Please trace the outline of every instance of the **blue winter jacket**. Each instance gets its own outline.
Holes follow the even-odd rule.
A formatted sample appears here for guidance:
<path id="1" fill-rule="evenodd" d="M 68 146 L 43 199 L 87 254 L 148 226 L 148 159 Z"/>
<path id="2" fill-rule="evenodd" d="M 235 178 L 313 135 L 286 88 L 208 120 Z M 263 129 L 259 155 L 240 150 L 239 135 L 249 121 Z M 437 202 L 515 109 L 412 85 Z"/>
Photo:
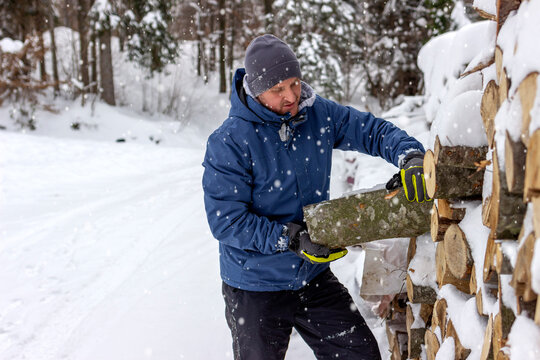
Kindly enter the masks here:
<path id="1" fill-rule="evenodd" d="M 327 268 L 328 264 L 312 264 L 302 259 L 287 249 L 289 239 L 283 235 L 284 224 L 288 222 L 302 223 L 303 218 L 303 206 L 329 199 L 330 172 L 333 149 L 353 150 L 381 157 L 397 166 L 400 156 L 412 150 L 424 151 L 421 144 L 391 123 L 375 117 L 370 113 L 343 106 L 319 96 L 306 84 L 302 83 L 299 113 L 294 117 L 276 114 L 263 106 L 245 92 L 243 85 L 244 69 L 237 69 L 235 76 L 229 116 L 219 128 L 209 137 L 204 162 L 203 188 L 207 218 L 214 237 L 219 240 L 221 277 L 226 284 L 237 288 L 255 291 L 297 290 Z"/>

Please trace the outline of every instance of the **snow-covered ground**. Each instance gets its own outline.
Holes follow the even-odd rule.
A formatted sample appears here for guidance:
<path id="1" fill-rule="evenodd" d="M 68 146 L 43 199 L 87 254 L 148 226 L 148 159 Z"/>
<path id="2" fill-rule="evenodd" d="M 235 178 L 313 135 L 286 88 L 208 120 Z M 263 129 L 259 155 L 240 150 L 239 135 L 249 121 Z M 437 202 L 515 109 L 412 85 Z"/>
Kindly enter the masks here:
<path id="1" fill-rule="evenodd" d="M 8 129 L 0 132 L 0 310 L 0 359 L 219 359 L 232 357 L 230 333 L 226 325 L 219 277 L 217 243 L 209 232 L 204 211 L 201 185 L 202 167 L 206 136 L 226 117 L 228 108 L 226 95 L 215 95 L 198 113 L 198 121 L 183 127 L 172 121 L 148 120 L 132 111 L 97 103 L 94 110 L 71 103 L 62 106 L 59 114 L 39 113 L 38 130 L 28 133 L 14 130 L 7 108 L 0 108 L 0 123 Z M 333 265 L 335 272 L 350 289 L 379 339 L 383 352 L 387 345 L 382 325 L 358 297 L 358 273 L 362 270 L 357 250 Z M 357 187 L 368 187 L 387 180 L 396 169 L 381 160 L 367 158 L 359 165 L 367 175 L 357 180 Z M 287 359 L 314 359 L 311 350 L 293 333 Z M 403 126 L 416 126 L 414 133 L 426 128 L 406 117 L 399 117 L 395 120 Z M 341 195 L 343 179 L 334 177 L 333 196 Z M 337 152 L 335 168 L 343 166 L 343 154 Z M 73 122 L 80 123 L 78 131 L 70 129 Z"/>
<path id="2" fill-rule="evenodd" d="M 228 94 L 217 94 L 216 78 L 207 85 L 193 74 L 193 49 L 186 43 L 179 65 L 169 67 L 168 73 L 147 81 L 139 70 L 119 56 L 114 57 L 115 77 L 119 106 L 111 107 L 89 97 L 84 108 L 79 101 L 66 100 L 69 90 L 60 99 L 42 98 L 55 112 L 36 109 L 36 131 L 22 129 L 12 120 L 18 116 L 8 103 L 0 108 L 0 359 L 20 360 L 93 359 L 232 359 L 230 333 L 225 321 L 219 270 L 217 241 L 210 234 L 204 210 L 201 180 L 206 138 L 228 115 Z M 382 160 L 350 153 L 335 152 L 331 196 L 336 197 L 349 190 L 372 187 L 387 181 L 398 169 Z M 371 310 L 372 303 L 366 303 L 359 296 L 363 265 L 362 251 L 351 248 L 347 257 L 332 264 L 332 269 L 349 290 L 376 336 L 384 359 L 389 356 L 384 324 Z M 420 98 L 410 98 L 385 116 L 425 143 L 428 133 Z M 63 79 L 72 77 L 73 39 L 77 35 L 65 28 L 56 28 Z M 294 331 L 286 358 L 302 360 L 314 359 L 312 352 Z M 155 110 L 166 101 L 176 101 L 171 117 L 160 115 Z M 140 112 L 145 105 L 153 114 Z M 113 40 L 113 52 L 119 46 Z"/>

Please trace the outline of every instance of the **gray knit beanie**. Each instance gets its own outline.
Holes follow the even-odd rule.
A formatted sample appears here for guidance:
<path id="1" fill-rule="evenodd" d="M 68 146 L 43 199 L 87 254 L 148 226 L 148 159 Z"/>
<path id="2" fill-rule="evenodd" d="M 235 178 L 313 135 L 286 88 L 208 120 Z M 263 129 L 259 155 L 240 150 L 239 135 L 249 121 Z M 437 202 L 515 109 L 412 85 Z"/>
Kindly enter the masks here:
<path id="1" fill-rule="evenodd" d="M 301 78 L 300 65 L 294 53 L 286 43 L 273 35 L 269 34 L 265 34 L 254 39 L 247 48 L 244 63 L 246 71 L 246 80 L 249 88 L 254 96 L 258 96 L 280 82 L 290 78 L 296 77 Z"/>

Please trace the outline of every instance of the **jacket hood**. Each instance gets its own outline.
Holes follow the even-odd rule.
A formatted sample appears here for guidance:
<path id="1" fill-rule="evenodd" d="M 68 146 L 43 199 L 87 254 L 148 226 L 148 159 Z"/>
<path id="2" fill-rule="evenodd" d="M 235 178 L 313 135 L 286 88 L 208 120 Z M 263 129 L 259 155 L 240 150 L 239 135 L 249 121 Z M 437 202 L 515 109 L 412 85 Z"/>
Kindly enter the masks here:
<path id="1" fill-rule="evenodd" d="M 233 82 L 231 100 L 231 108 L 229 114 L 230 117 L 238 117 L 245 120 L 259 123 L 268 122 L 272 122 L 281 123 L 290 119 L 292 117 L 289 113 L 282 115 L 276 113 L 268 109 L 261 104 L 250 94 L 249 87 L 244 86 L 244 79 L 246 72 L 244 68 L 240 68 L 236 70 Z M 316 98 L 316 92 L 307 84 L 301 81 L 301 91 L 299 109 L 298 114 L 304 114 L 308 107 L 312 106 Z"/>

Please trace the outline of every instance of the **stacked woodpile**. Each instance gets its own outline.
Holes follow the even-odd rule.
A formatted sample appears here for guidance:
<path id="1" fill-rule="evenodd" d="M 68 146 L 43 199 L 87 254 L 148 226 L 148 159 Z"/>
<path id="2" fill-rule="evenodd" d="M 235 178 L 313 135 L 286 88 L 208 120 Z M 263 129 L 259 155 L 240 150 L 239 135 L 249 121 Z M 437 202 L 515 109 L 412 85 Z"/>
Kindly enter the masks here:
<path id="1" fill-rule="evenodd" d="M 454 359 L 465 359 L 475 351 L 474 359 L 515 359 L 508 337 L 517 316 L 527 316 L 540 326 L 540 304 L 533 280 L 534 274 L 532 267 L 535 245 L 540 234 L 540 129 L 530 125 L 540 121 L 540 113 L 532 108 L 539 106 L 540 92 L 537 70 L 512 78 L 512 74 L 520 74 L 510 68 L 517 46 L 539 46 L 535 44 L 516 44 L 512 50 L 503 47 L 499 38 L 504 31 L 508 14 L 529 2 L 516 0 L 493 0 L 493 9 L 477 9 L 481 16 L 496 23 L 496 46 L 492 59 L 461 75 L 465 77 L 480 73 L 483 79 L 480 112 L 488 145 L 477 147 L 447 145 L 438 135 L 425 157 L 424 164 L 428 194 L 434 198 L 431 220 L 430 236 L 435 248 L 436 285 L 430 288 L 414 281 L 414 265 L 409 266 L 407 280 L 407 302 L 394 301 L 386 316 L 391 359 L 419 359 L 424 351 L 427 359 L 433 360 L 442 347 L 453 347 Z M 473 344 L 455 323 L 464 321 L 455 316 L 456 301 L 463 307 L 474 301 L 483 337 L 480 344 Z M 417 248 L 417 238 L 410 240 L 409 257 L 412 264 Z"/>

